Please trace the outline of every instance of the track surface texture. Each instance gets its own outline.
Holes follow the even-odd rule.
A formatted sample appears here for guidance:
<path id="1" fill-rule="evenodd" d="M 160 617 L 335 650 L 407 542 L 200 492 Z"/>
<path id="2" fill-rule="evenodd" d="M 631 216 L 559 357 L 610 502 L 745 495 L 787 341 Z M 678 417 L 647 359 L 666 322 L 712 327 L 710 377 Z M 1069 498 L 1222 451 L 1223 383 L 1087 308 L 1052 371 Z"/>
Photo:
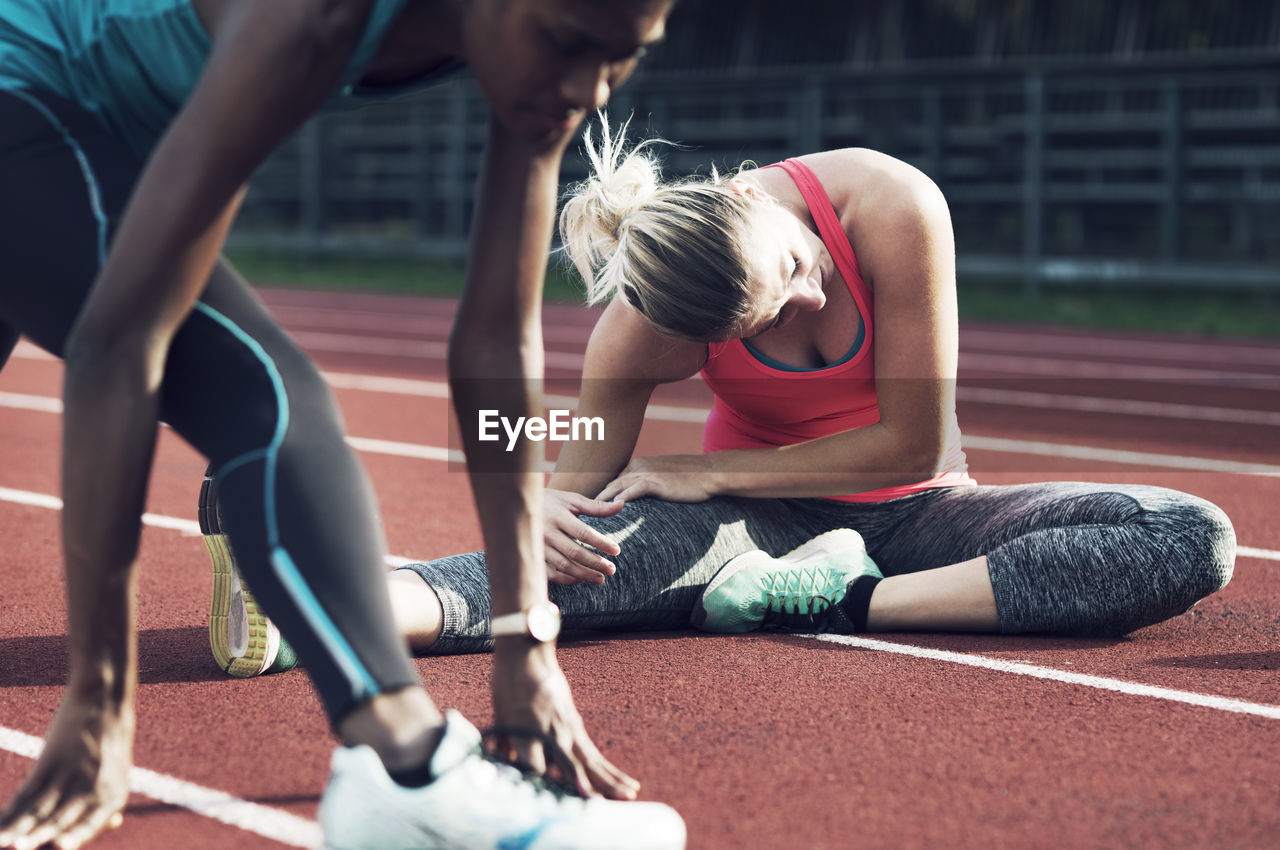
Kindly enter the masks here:
<path id="1" fill-rule="evenodd" d="M 1235 523 L 1241 550 L 1232 584 L 1185 615 L 1114 641 L 903 633 L 848 639 L 768 635 L 724 637 L 674 632 L 569 639 L 558 653 L 589 728 L 606 754 L 643 782 L 642 796 L 675 804 L 687 820 L 692 850 L 894 848 L 1272 848 L 1280 846 L 1280 419 L 1280 345 L 968 324 L 962 328 L 959 414 L 972 473 L 984 484 L 1064 479 L 1151 483 L 1186 490 L 1217 502 Z M 136 850 L 316 846 L 314 815 L 333 743 L 305 674 L 299 671 L 248 681 L 223 678 L 209 655 L 205 627 L 210 572 L 194 520 L 203 460 L 167 431 L 157 454 L 143 542 L 140 717 L 133 796 L 124 825 L 95 846 Z M 266 291 L 265 300 L 328 374 L 380 499 L 392 554 L 421 560 L 480 547 L 465 474 L 452 451 L 443 357 L 454 303 L 442 300 Z M 0 380 L 0 797 L 18 788 L 57 702 L 67 672 L 57 502 L 61 364 L 23 342 Z M 697 451 L 707 391 L 694 380 L 660 391 L 641 438 L 641 453 Z M 490 720 L 487 655 L 416 660 L 433 696 L 483 725 Z M 593 313 L 564 305 L 545 311 L 549 391 L 572 397 Z"/>

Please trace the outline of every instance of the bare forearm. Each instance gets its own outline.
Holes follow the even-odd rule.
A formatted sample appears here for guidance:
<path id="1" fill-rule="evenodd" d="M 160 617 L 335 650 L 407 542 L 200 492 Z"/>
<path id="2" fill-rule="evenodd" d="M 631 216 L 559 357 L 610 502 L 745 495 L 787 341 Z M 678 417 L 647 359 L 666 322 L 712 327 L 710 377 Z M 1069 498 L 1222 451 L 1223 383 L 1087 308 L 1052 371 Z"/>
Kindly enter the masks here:
<path id="1" fill-rule="evenodd" d="M 603 440 L 567 442 L 560 451 L 555 470 L 549 479 L 549 487 L 593 497 L 622 470 L 630 459 L 635 445 L 635 436 L 624 432 L 628 431 L 627 423 L 619 417 L 602 417 L 605 422 L 605 436 Z M 588 417 L 599 414 L 579 413 Z"/>
<path id="2" fill-rule="evenodd" d="M 509 452 L 504 441 L 480 442 L 478 411 L 497 410 L 505 418 L 540 415 L 543 360 L 540 315 L 542 288 L 554 217 L 560 150 L 541 151 L 493 125 L 487 147 L 469 256 L 467 285 L 450 346 L 450 378 L 484 537 L 495 612 L 520 610 L 547 595 L 541 530 L 542 444 L 520 439 Z"/>
<path id="3" fill-rule="evenodd" d="M 505 451 L 505 441 L 480 443 L 467 425 L 463 425 L 463 445 L 467 456 L 470 480 L 483 534 L 495 612 L 503 613 L 525 608 L 546 596 L 545 572 L 540 566 L 543 562 L 541 520 L 542 475 L 538 470 L 542 456 L 539 444 L 520 439 L 510 452 Z M 534 393 L 537 388 L 523 379 L 507 378 L 499 379 L 465 378 L 451 382 L 459 421 L 475 423 L 477 410 L 500 410 L 504 416 L 530 416 L 535 408 Z M 468 324 L 460 320 L 457 333 L 468 333 Z M 467 348 L 460 348 L 457 356 L 466 357 Z M 471 363 L 480 365 L 473 355 Z M 513 361 L 505 360 L 509 368 Z"/>
<path id="4" fill-rule="evenodd" d="M 65 382 L 65 419 L 63 442 L 63 537 L 66 563 L 72 688 L 109 709 L 130 710 L 136 673 L 135 611 L 137 574 L 136 557 L 147 480 L 156 432 L 156 391 L 147 389 L 143 367 L 126 370 L 81 348 L 69 358 Z"/>
<path id="5" fill-rule="evenodd" d="M 871 425 L 860 429 L 794 445 L 773 448 L 717 452 L 702 456 L 703 472 L 712 478 L 714 491 L 719 494 L 765 498 L 791 498 L 820 497 L 862 492 L 914 483 L 934 476 L 939 455 L 934 442 L 910 443 L 900 440 L 879 425 Z"/>

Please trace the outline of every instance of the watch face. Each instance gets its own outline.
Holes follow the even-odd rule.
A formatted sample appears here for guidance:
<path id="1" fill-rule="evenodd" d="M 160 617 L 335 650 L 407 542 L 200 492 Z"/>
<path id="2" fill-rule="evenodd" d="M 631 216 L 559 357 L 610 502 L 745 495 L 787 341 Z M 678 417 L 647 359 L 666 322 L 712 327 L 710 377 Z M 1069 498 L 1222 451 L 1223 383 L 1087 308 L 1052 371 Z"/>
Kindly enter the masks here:
<path id="1" fill-rule="evenodd" d="M 536 605 L 531 608 L 527 615 L 527 627 L 529 635 L 534 639 L 541 642 L 549 642 L 554 640 L 558 635 L 560 627 L 560 616 L 558 608 L 550 603 Z"/>

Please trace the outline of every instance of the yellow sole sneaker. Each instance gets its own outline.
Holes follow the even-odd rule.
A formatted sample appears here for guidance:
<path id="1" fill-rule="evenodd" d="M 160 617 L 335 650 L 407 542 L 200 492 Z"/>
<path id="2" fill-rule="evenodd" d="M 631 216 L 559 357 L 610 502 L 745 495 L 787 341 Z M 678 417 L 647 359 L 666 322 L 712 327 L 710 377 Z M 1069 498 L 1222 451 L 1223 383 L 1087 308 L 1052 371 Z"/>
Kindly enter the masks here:
<path id="1" fill-rule="evenodd" d="M 209 620 L 210 649 L 218 666 L 229 675 L 240 678 L 254 677 L 270 671 L 281 652 L 281 637 L 277 628 L 260 610 L 248 587 L 239 575 L 228 538 L 222 532 L 210 469 L 202 485 L 199 507 L 200 526 L 213 568 L 212 593 Z"/>

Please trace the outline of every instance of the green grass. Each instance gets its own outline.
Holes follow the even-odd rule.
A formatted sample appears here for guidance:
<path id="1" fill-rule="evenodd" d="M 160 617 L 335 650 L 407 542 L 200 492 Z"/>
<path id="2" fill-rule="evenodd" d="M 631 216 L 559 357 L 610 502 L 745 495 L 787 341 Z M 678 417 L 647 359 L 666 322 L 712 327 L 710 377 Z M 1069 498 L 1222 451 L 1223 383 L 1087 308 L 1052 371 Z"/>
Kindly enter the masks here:
<path id="1" fill-rule="evenodd" d="M 1047 287 L 1035 296 L 1027 295 L 1019 286 L 961 281 L 959 287 L 959 307 L 962 320 L 1060 325 L 1234 338 L 1280 339 L 1280 292 L 1197 292 L 1163 289 L 1074 286 L 1069 289 Z M 435 261 L 346 257 L 312 260 L 239 251 L 231 256 L 233 262 L 248 279 L 261 286 L 444 296 L 456 296 L 462 289 L 464 276 L 461 265 Z M 558 261 L 550 264 L 545 298 L 550 301 L 581 302 L 583 289 L 575 274 Z"/>

